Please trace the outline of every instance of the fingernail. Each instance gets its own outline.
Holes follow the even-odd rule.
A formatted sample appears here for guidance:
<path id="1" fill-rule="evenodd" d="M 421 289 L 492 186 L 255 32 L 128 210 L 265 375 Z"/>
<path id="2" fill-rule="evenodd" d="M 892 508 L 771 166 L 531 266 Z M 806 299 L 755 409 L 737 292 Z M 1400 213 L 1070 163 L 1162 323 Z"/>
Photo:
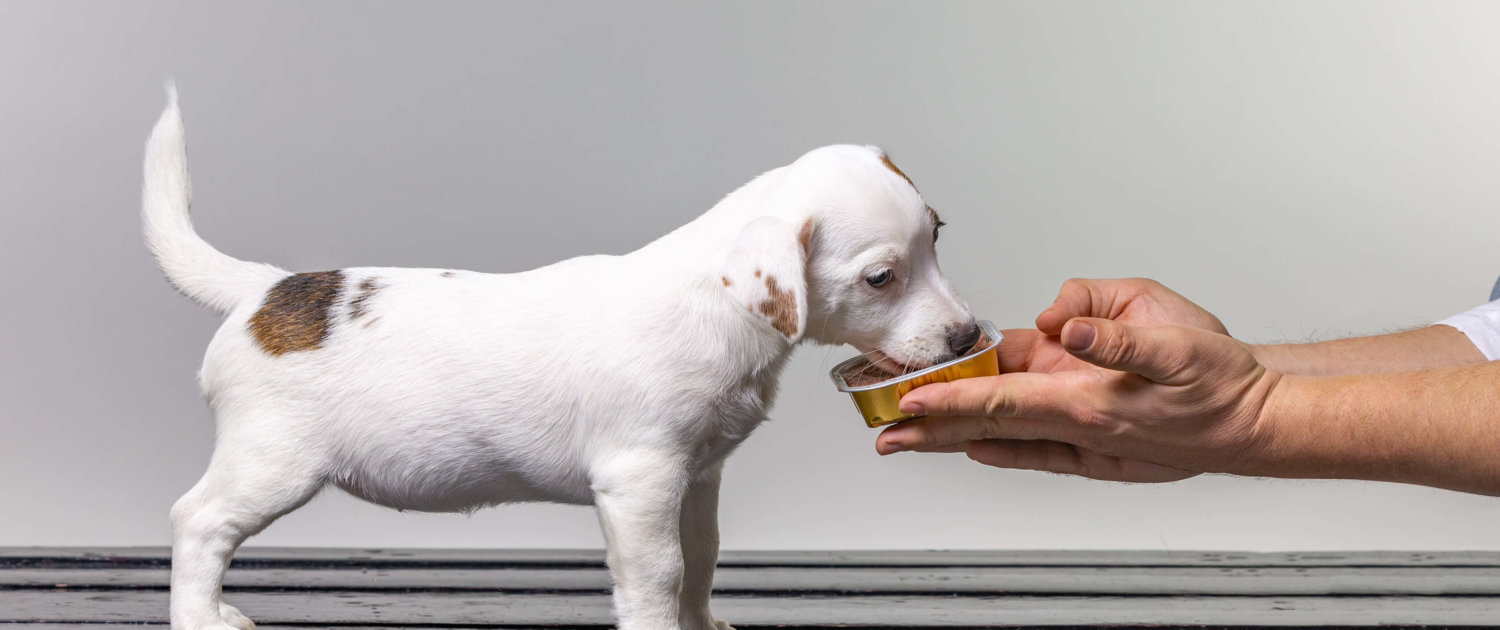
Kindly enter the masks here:
<path id="1" fill-rule="evenodd" d="M 899 406 L 899 411 L 908 414 L 925 414 L 926 410 L 925 405 L 916 401 L 902 401 Z"/>
<path id="2" fill-rule="evenodd" d="M 1091 323 L 1080 321 L 1070 323 L 1064 333 L 1062 341 L 1065 348 L 1072 351 L 1082 351 L 1090 347 L 1096 338 L 1096 329 Z"/>
<path id="3" fill-rule="evenodd" d="M 906 450 L 907 447 L 899 442 L 891 442 L 889 441 L 884 444 L 882 455 L 892 454 Z"/>

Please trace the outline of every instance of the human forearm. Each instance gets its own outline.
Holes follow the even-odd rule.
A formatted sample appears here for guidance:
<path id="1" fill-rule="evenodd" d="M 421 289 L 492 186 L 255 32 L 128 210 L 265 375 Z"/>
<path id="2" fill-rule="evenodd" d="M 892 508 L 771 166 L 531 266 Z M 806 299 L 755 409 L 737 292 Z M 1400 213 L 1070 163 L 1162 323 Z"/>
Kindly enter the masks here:
<path id="1" fill-rule="evenodd" d="M 1272 344 L 1251 346 L 1252 353 L 1262 365 L 1285 374 L 1326 376 L 1416 371 L 1481 363 L 1487 359 L 1461 331 L 1446 325 L 1435 325 L 1398 333 L 1305 344 Z"/>
<path id="2" fill-rule="evenodd" d="M 1500 362 L 1422 371 L 1330 377 L 1288 376 L 1282 378 L 1268 398 L 1257 425 L 1262 447 L 1257 455 L 1244 460 L 1244 469 L 1229 472 L 1272 477 L 1361 479 L 1410 483 L 1500 496 Z"/>

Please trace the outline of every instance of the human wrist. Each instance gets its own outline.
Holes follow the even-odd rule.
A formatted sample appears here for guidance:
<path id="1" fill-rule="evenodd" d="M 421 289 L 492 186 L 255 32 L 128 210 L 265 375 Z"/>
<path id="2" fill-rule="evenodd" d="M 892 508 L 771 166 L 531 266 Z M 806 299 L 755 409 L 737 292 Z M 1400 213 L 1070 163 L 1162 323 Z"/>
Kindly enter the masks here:
<path id="1" fill-rule="evenodd" d="M 1413 455 L 1394 434 L 1402 433 L 1399 426 L 1384 425 L 1379 431 L 1371 421 L 1373 409 L 1390 409 L 1395 403 L 1387 398 L 1400 388 L 1393 383 L 1397 375 L 1342 375 L 1336 376 L 1284 375 L 1267 398 L 1257 423 L 1262 447 L 1253 465 L 1242 474 L 1267 477 L 1319 479 L 1351 479 L 1416 482 L 1410 467 Z"/>
<path id="2" fill-rule="evenodd" d="M 1248 476 L 1279 477 L 1297 476 L 1288 469 L 1292 464 L 1301 460 L 1305 453 L 1307 421 L 1306 415 L 1307 377 L 1284 373 L 1267 367 L 1262 379 L 1264 390 L 1255 413 L 1248 447 L 1243 449 L 1230 473 Z"/>
<path id="3" fill-rule="evenodd" d="M 1261 365 L 1287 375 L 1312 376 L 1322 376 L 1341 373 L 1340 369 L 1336 366 L 1337 358 L 1331 355 L 1331 349 L 1324 343 L 1304 343 L 1300 344 L 1249 344 L 1252 354 Z"/>

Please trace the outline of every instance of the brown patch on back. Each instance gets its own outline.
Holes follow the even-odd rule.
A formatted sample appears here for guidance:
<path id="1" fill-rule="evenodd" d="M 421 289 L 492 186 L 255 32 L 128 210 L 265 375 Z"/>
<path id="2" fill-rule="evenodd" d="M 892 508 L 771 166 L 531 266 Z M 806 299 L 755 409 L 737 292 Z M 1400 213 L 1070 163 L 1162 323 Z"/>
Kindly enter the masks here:
<path id="1" fill-rule="evenodd" d="M 767 277 L 765 280 L 770 297 L 759 305 L 760 312 L 770 317 L 773 328 L 790 338 L 797 333 L 797 325 L 798 311 L 795 296 L 791 291 L 784 291 L 779 288 L 774 277 Z"/>
<path id="2" fill-rule="evenodd" d="M 881 158 L 882 163 L 890 170 L 903 178 L 916 190 L 916 187 L 912 180 L 892 162 L 888 156 L 882 155 Z"/>
<path id="3" fill-rule="evenodd" d="M 343 273 L 338 270 L 295 274 L 279 281 L 268 293 L 261 307 L 249 320 L 248 329 L 264 351 L 273 356 L 279 356 L 288 352 L 320 349 L 327 337 L 330 327 L 330 314 L 341 293 L 344 280 Z"/>
<path id="4" fill-rule="evenodd" d="M 755 270 L 754 275 L 757 279 L 758 278 L 762 277 L 762 272 L 760 269 L 756 269 L 758 270 Z"/>
<path id="5" fill-rule="evenodd" d="M 356 320 L 363 316 L 367 313 L 367 303 L 382 287 L 374 277 L 369 277 L 362 280 L 358 286 L 359 291 L 349 302 L 349 315 L 351 320 Z"/>
<path id="6" fill-rule="evenodd" d="M 730 280 L 726 277 L 721 277 L 722 282 L 724 287 L 728 287 L 732 284 Z"/>

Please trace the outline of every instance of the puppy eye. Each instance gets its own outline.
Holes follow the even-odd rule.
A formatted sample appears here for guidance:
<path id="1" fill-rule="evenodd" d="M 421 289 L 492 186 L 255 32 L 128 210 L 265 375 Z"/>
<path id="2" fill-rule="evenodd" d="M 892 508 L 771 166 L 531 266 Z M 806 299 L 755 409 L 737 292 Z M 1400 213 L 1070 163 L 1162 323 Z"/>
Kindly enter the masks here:
<path id="1" fill-rule="evenodd" d="M 892 277 L 892 271 L 889 269 L 884 269 L 873 275 L 867 276 L 866 281 L 871 287 L 878 288 L 888 283 Z"/>
<path id="2" fill-rule="evenodd" d="M 933 239 L 934 243 L 938 240 L 939 232 L 940 228 L 947 224 L 941 221 L 937 221 L 934 227 L 933 234 Z"/>

